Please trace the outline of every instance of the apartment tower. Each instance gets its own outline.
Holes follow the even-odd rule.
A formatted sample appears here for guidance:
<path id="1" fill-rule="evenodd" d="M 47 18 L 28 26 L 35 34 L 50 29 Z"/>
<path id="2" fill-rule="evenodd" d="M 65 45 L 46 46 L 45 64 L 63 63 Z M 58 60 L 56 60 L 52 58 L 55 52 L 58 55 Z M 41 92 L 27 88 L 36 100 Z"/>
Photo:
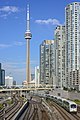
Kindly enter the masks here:
<path id="1" fill-rule="evenodd" d="M 57 26 L 55 30 L 55 37 L 54 44 L 55 48 L 54 46 L 55 52 L 55 75 L 56 87 L 61 88 L 65 87 L 65 26 Z"/>
<path id="2" fill-rule="evenodd" d="M 53 85 L 53 77 L 52 79 L 53 75 L 52 77 L 53 73 L 53 67 L 52 69 L 53 65 L 53 61 L 52 57 L 54 44 L 54 40 L 44 40 L 40 46 L 40 84 L 49 85 Z"/>
<path id="3" fill-rule="evenodd" d="M 66 57 L 65 61 L 66 65 L 65 63 L 66 73 L 66 85 L 68 88 L 72 88 L 70 87 L 74 88 L 79 89 L 80 81 L 80 2 L 74 2 L 68 5 L 67 6 L 65 9 L 65 25 L 66 29 L 65 27 L 66 33 L 66 45 L 65 49 Z"/>

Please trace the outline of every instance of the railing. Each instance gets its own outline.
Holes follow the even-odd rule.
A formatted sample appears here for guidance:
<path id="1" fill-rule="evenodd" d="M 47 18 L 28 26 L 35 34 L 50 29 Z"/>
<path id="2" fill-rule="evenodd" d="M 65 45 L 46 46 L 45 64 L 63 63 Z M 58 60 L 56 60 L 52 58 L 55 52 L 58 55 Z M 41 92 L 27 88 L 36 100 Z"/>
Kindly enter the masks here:
<path id="1" fill-rule="evenodd" d="M 28 90 L 45 90 L 43 89 L 47 90 L 50 89 L 48 90 L 53 89 L 53 86 L 51 85 L 43 85 L 45 84 L 41 85 L 43 84 L 35 85 L 27 84 L 29 85 L 15 85 L 10 87 L 0 86 L 0 92 L 3 91 L 15 91 Z"/>

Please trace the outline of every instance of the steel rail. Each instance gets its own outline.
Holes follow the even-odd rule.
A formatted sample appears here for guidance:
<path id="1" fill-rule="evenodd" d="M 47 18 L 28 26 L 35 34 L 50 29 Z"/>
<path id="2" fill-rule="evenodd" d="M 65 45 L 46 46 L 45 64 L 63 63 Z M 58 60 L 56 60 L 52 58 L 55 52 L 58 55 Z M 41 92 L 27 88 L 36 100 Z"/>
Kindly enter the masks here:
<path id="1" fill-rule="evenodd" d="M 52 101 L 48 100 L 48 104 L 51 106 L 54 106 L 59 113 L 60 113 L 64 120 L 75 120 L 74 118 L 70 118 L 72 117 L 68 115 L 72 115 L 70 114 L 61 107 L 56 103 Z"/>

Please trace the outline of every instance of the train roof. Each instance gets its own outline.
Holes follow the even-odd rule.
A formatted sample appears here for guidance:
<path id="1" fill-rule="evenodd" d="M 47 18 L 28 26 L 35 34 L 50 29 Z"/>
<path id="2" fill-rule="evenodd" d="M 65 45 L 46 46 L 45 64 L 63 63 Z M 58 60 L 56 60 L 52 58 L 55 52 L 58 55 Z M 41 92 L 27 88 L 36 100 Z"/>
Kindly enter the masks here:
<path id="1" fill-rule="evenodd" d="M 57 98 L 58 99 L 62 99 L 59 95 Z"/>
<path id="2" fill-rule="evenodd" d="M 70 100 L 65 99 L 64 101 L 68 102 L 70 105 L 73 104 L 78 105 L 76 103 Z"/>

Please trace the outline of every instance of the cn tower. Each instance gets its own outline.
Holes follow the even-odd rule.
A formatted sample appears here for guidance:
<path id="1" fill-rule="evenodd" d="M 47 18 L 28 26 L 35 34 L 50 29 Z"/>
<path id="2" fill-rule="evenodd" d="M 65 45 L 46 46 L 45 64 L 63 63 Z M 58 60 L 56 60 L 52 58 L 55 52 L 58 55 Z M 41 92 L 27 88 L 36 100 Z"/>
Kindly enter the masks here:
<path id="1" fill-rule="evenodd" d="M 30 29 L 30 7 L 28 2 L 27 7 L 27 25 L 25 34 L 25 38 L 27 42 L 27 55 L 26 68 L 26 79 L 28 85 L 30 82 L 30 40 L 32 37 L 32 35 Z"/>

